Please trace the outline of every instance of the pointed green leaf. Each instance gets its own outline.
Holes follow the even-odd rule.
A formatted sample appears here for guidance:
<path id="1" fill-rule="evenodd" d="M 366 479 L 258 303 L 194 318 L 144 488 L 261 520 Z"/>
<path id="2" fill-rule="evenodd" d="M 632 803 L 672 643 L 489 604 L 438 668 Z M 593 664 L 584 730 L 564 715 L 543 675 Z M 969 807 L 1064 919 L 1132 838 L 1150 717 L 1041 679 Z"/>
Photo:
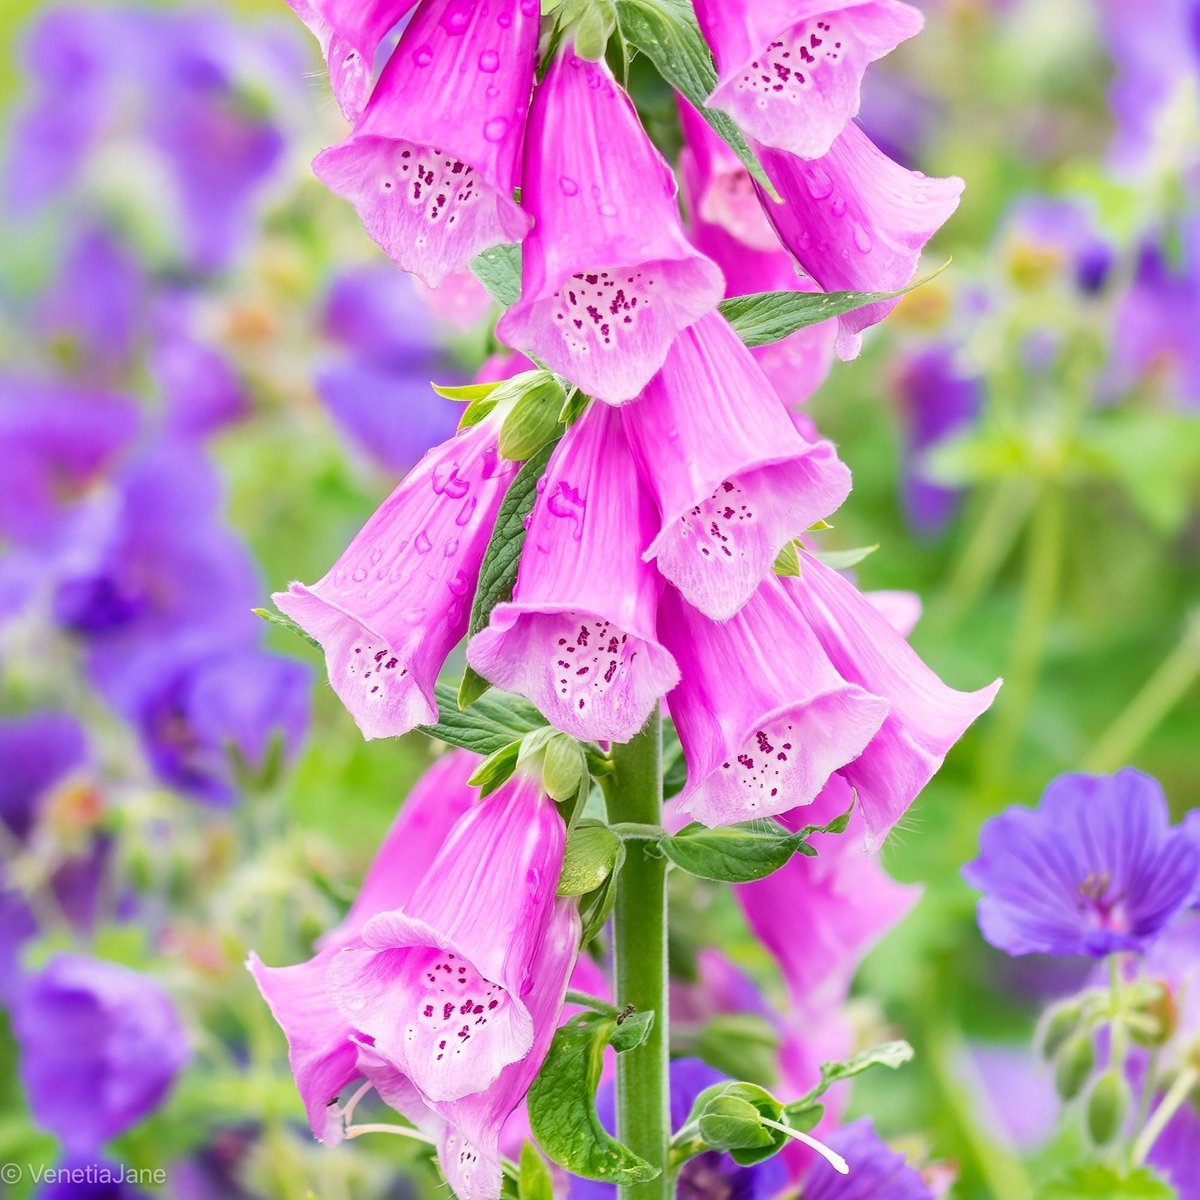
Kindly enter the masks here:
<path id="1" fill-rule="evenodd" d="M 485 399 L 499 386 L 498 382 L 452 386 L 445 386 L 431 381 L 430 387 L 441 397 L 458 402 L 470 402 Z"/>
<path id="2" fill-rule="evenodd" d="M 863 1051 L 846 1061 L 826 1062 L 821 1065 L 821 1081 L 802 1098 L 786 1107 L 789 1120 L 794 1112 L 802 1120 L 816 1102 L 835 1083 L 858 1075 L 877 1066 L 896 1069 L 910 1061 L 914 1055 L 910 1043 L 900 1040 L 886 1043 Z"/>
<path id="3" fill-rule="evenodd" d="M 434 689 L 439 712 L 437 724 L 419 727 L 423 733 L 454 746 L 467 749 L 484 756 L 492 755 L 519 740 L 529 731 L 545 726 L 545 721 L 533 706 L 521 699 L 507 694 L 491 694 L 480 699 L 465 712 L 459 709 L 457 701 L 457 687 L 450 683 L 439 682 Z"/>
<path id="4" fill-rule="evenodd" d="M 797 544 L 794 540 L 788 542 L 779 553 L 774 564 L 774 570 L 777 575 L 788 577 L 799 577 L 801 573 L 801 568 Z"/>
<path id="5" fill-rule="evenodd" d="M 587 1013 L 562 1025 L 556 1032 L 543 1065 L 528 1091 L 527 1104 L 532 1132 L 542 1150 L 557 1164 L 580 1177 L 621 1185 L 643 1182 L 656 1178 L 661 1172 L 606 1133 L 595 1110 L 595 1096 L 603 1064 L 603 1052 L 617 1028 L 615 1019 Z"/>
<path id="6" fill-rule="evenodd" d="M 286 630 L 290 633 L 300 638 L 319 650 L 323 649 L 320 643 L 291 618 L 280 613 L 261 608 L 255 608 L 250 611 L 257 616 L 271 624 Z"/>
<path id="7" fill-rule="evenodd" d="M 534 1144 L 527 1139 L 523 1144 L 519 1163 L 518 1190 L 519 1200 L 554 1200 L 552 1178 L 549 1170 Z"/>
<path id="8" fill-rule="evenodd" d="M 813 556 L 826 566 L 836 570 L 847 570 L 857 565 L 879 549 L 879 543 L 873 545 L 838 551 L 830 551 L 814 552 Z"/>

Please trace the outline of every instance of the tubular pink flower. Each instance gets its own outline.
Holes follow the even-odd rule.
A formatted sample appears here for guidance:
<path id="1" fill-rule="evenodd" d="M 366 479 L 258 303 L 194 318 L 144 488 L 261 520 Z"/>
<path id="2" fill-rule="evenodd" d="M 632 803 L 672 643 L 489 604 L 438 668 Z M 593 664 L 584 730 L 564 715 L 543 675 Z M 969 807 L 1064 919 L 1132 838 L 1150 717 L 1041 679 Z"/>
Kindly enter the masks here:
<path id="1" fill-rule="evenodd" d="M 360 1044 L 359 1069 L 375 1086 L 383 1100 L 437 1141 L 441 1166 L 454 1195 L 461 1200 L 499 1200 L 501 1189 L 500 1131 L 508 1117 L 519 1106 L 541 1066 L 561 1016 L 565 991 L 578 953 L 580 930 L 577 899 L 563 898 L 555 901 L 544 939 L 531 967 L 529 989 L 523 997 L 533 1024 L 533 1046 L 522 1059 L 504 1068 L 492 1084 L 479 1092 L 457 1100 L 436 1102 L 423 1098 L 411 1082 L 372 1047 Z"/>
<path id="2" fill-rule="evenodd" d="M 737 612 L 772 569 L 778 553 L 788 540 L 835 510 L 850 492 L 850 474 L 829 442 L 809 442 L 800 435 L 774 389 L 727 321 L 718 314 L 709 314 L 679 335 L 662 370 L 647 386 L 641 398 L 623 409 L 621 415 L 633 455 L 662 515 L 662 526 L 645 553 L 691 604 L 714 619 L 723 620 Z"/>
<path id="3" fill-rule="evenodd" d="M 523 247 L 522 299 L 502 317 L 496 332 L 506 344 L 531 353 L 586 392 L 613 404 L 635 397 L 662 364 L 676 333 L 716 306 L 723 292 L 718 268 L 688 244 L 679 219 L 672 172 L 645 135 L 632 104 L 603 63 L 585 62 L 568 51 L 557 58 L 534 95 L 526 139 L 521 202 L 536 222 Z"/>
<path id="4" fill-rule="evenodd" d="M 394 261 L 433 288 L 464 267 L 480 252 L 502 242 L 520 241 L 530 221 L 513 198 L 524 123 L 534 73 L 539 6 L 536 0 L 495 0 L 485 5 L 466 0 L 425 0 L 403 34 L 354 130 L 344 141 L 316 156 L 313 169 L 325 185 L 354 204 L 368 233 Z"/>
<path id="5" fill-rule="evenodd" d="M 529 698 L 553 725 L 578 738 L 627 741 L 643 726 L 657 700 L 679 680 L 678 668 L 655 634 L 656 608 L 662 585 L 657 572 L 642 560 L 655 524 L 652 503 L 642 488 L 623 433 L 620 413 L 595 402 L 567 433 L 552 457 L 531 515 L 512 602 L 496 605 L 487 628 L 474 637 L 466 650 L 470 666 L 495 685 Z"/>
<path id="6" fill-rule="evenodd" d="M 680 795 L 668 801 L 665 810 L 671 822 L 681 824 L 686 816 L 712 827 L 781 813 L 814 801 L 832 772 L 858 757 L 879 729 L 887 715 L 888 703 L 839 675 L 792 605 L 776 577 L 768 577 L 741 611 L 724 624 L 710 621 L 686 603 L 675 589 L 666 588 L 660 610 L 660 632 L 680 666 L 682 680 L 667 698 L 685 753 L 689 777 Z"/>
<path id="7" fill-rule="evenodd" d="M 688 103 L 680 98 L 678 105 L 685 142 L 680 160 L 684 199 L 693 245 L 717 264 L 725 277 L 727 298 L 763 291 L 820 291 L 813 282 L 799 275 L 790 256 L 782 246 L 762 209 L 751 175 L 737 157 Z M 778 342 L 752 349 L 751 353 L 787 405 L 802 404 L 827 377 L 833 362 L 837 320 L 829 320 L 797 331 Z"/>
<path id="8" fill-rule="evenodd" d="M 423 1098 L 435 1103 L 460 1100 L 493 1086 L 505 1068 L 526 1059 L 534 1047 L 536 1028 L 527 993 L 550 927 L 565 838 L 563 820 L 536 780 L 521 772 L 460 819 L 426 874 L 403 907 L 376 915 L 363 926 L 360 945 L 343 948 L 330 965 L 326 980 L 344 1020 L 372 1044 L 375 1053 L 414 1084 Z"/>
<path id="9" fill-rule="evenodd" d="M 332 90 L 343 114 L 348 120 L 354 120 L 362 110 L 370 93 L 375 53 L 383 38 L 413 6 L 415 0 L 286 0 L 290 7 L 316 37 L 326 58 Z"/>
<path id="10" fill-rule="evenodd" d="M 351 1040 L 354 1032 L 336 1008 L 326 983 L 327 968 L 339 950 L 356 943 L 363 926 L 374 914 L 403 906 L 439 851 L 451 828 L 474 805 L 477 795 L 466 783 L 480 760 L 464 751 L 455 751 L 438 760 L 417 783 L 403 805 L 369 869 L 358 896 L 343 922 L 320 938 L 317 954 L 308 961 L 287 967 L 268 967 L 252 952 L 247 965 L 261 993 L 288 1039 L 289 1061 L 313 1131 L 318 1140 L 337 1142 L 342 1135 L 335 1101 L 346 1086 L 362 1074 L 357 1065 L 357 1047 Z"/>
<path id="11" fill-rule="evenodd" d="M 848 831 L 839 835 L 818 835 L 813 839 L 818 857 L 797 856 L 765 879 L 735 887 L 735 894 L 753 931 L 779 964 L 792 1008 L 812 1011 L 823 1007 L 838 1008 L 844 1000 L 856 969 L 869 948 L 911 910 L 922 889 L 895 883 L 883 870 L 877 855 L 867 854 L 862 841 L 863 816 L 855 810 Z M 844 779 L 835 776 L 811 805 L 784 815 L 782 823 L 792 829 L 830 822 L 850 807 L 854 792 Z M 797 914 L 803 914 L 803 937 L 797 937 Z"/>
<path id="12" fill-rule="evenodd" d="M 762 165 L 784 201 L 779 205 L 764 197 L 764 207 L 779 236 L 802 270 L 825 291 L 843 290 L 884 292 L 898 290 L 911 283 L 922 247 L 956 210 L 964 184 L 960 178 L 930 179 L 903 168 L 879 151 L 855 123 L 850 121 L 824 157 L 809 161 L 775 149 L 760 148 Z M 862 330 L 884 319 L 897 302 L 891 299 L 854 310 L 839 318 L 838 354 L 844 359 L 855 357 L 860 347 Z"/>
<path id="13" fill-rule="evenodd" d="M 323 645 L 331 685 L 368 739 L 398 735 L 437 718 L 432 686 L 447 655 L 466 632 L 476 578 L 500 502 L 518 466 L 499 457 L 495 424 L 486 420 L 429 451 L 364 526 L 332 569 L 312 587 L 297 583 L 273 597 L 276 605 Z"/>
<path id="14" fill-rule="evenodd" d="M 745 132 L 765 144 L 808 159 L 822 156 L 859 109 L 861 82 L 868 66 L 920 31 L 924 17 L 915 7 L 894 0 L 697 0 L 696 13 L 717 62 L 719 79 L 708 103 L 729 114 Z"/>
<path id="15" fill-rule="evenodd" d="M 878 845 L 939 768 L 948 752 L 974 720 L 989 707 L 1002 681 L 967 694 L 948 687 L 921 659 L 878 609 L 843 576 L 807 554 L 801 559 L 801 576 L 782 581 L 805 624 L 809 627 L 841 676 L 889 702 L 888 719 L 862 755 L 841 769 L 842 776 L 857 790 L 870 845 Z"/>

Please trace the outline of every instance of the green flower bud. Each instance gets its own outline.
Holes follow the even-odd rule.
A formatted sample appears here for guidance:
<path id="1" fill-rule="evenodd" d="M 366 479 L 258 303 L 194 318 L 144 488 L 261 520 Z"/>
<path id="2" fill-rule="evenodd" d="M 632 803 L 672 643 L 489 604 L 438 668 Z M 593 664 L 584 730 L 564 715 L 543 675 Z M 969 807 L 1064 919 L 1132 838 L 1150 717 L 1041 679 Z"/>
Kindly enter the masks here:
<path id="1" fill-rule="evenodd" d="M 1057 1055 L 1055 1078 L 1056 1089 L 1063 1100 L 1071 1100 L 1079 1094 L 1095 1067 L 1095 1054 L 1090 1036 L 1086 1034 L 1077 1034 L 1065 1043 Z"/>
<path id="2" fill-rule="evenodd" d="M 1086 1119 L 1089 1136 L 1095 1145 L 1104 1146 L 1113 1141 L 1123 1126 L 1129 1106 L 1129 1090 L 1127 1082 L 1119 1072 L 1110 1069 L 1101 1074 L 1093 1086 L 1087 1100 Z"/>
<path id="3" fill-rule="evenodd" d="M 1043 1018 L 1040 1039 L 1042 1055 L 1048 1060 L 1053 1060 L 1070 1037 L 1076 1033 L 1082 1016 L 1082 1005 L 1076 1000 L 1069 1000 L 1050 1008 Z"/>

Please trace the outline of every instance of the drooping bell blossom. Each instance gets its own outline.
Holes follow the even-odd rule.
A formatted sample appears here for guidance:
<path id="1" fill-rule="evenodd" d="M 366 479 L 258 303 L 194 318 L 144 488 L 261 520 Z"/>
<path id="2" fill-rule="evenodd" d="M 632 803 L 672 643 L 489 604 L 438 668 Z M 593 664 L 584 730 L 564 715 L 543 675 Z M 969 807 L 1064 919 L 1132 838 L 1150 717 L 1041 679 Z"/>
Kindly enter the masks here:
<path id="1" fill-rule="evenodd" d="M 861 1118 L 824 1137 L 825 1143 L 844 1158 L 849 1167 L 849 1174 L 840 1174 L 825 1160 L 815 1160 L 800 1193 L 801 1200 L 902 1200 L 934 1200 L 934 1194 L 919 1172 L 907 1162 L 903 1154 L 893 1150 L 880 1138 L 869 1118 Z"/>
<path id="2" fill-rule="evenodd" d="M 898 0 L 706 0 L 696 0 L 696 14 L 717 63 L 718 83 L 707 103 L 729 114 L 743 131 L 764 144 L 808 159 L 822 157 L 859 108 L 861 83 L 868 66 L 920 31 L 924 18 L 918 10 Z"/>
<path id="3" fill-rule="evenodd" d="M 1200 852 L 1182 829 L 1170 827 L 1167 805 L 1158 781 L 1129 767 L 1112 776 L 1062 775 L 1047 787 L 1036 810 L 1013 807 L 987 821 L 980 832 L 980 855 L 962 869 L 963 879 L 983 894 L 978 907 L 979 926 L 987 942 L 1009 954 L 1045 953 L 1058 956 L 1079 955 L 1101 958 L 1113 952 L 1143 950 L 1192 899 L 1200 866 Z"/>
<path id="4" fill-rule="evenodd" d="M 555 727 L 582 739 L 629 741 L 643 725 L 658 700 L 678 681 L 678 669 L 655 633 L 656 606 L 663 585 L 655 569 L 643 560 L 655 526 L 653 505 L 638 479 L 618 411 L 595 402 L 567 433 L 552 456 L 531 516 L 512 599 L 493 608 L 488 627 L 474 636 L 466 650 L 469 665 L 496 686 L 529 698 Z"/>
<path id="5" fill-rule="evenodd" d="M 938 770 L 948 752 L 977 717 L 989 707 L 1001 681 L 973 692 L 959 692 L 945 685 L 876 608 L 851 582 L 810 555 L 802 555 L 800 576 L 780 581 L 802 619 L 842 677 L 883 698 L 888 707 L 887 719 L 864 753 L 841 769 L 841 775 L 857 790 L 869 844 L 878 844 Z"/>
<path id="6" fill-rule="evenodd" d="M 402 907 L 374 915 L 361 930 L 361 943 L 341 950 L 330 965 L 327 980 L 339 1010 L 382 1060 L 401 1073 L 431 1102 L 457 1101 L 491 1087 L 504 1069 L 526 1058 L 534 1047 L 535 1023 L 524 997 L 542 958 L 552 917 L 565 840 L 564 822 L 536 779 L 520 770 L 511 780 L 468 812 L 455 826 L 428 870 Z"/>
<path id="7" fill-rule="evenodd" d="M 824 995 L 836 1006 L 844 998 L 855 970 L 869 949 L 910 911 L 920 895 L 920 888 L 895 883 L 884 871 L 877 855 L 867 853 L 863 846 L 863 817 L 855 810 L 848 830 L 842 834 L 813 836 L 817 857 L 797 856 L 765 879 L 737 886 L 734 891 L 751 928 L 778 963 L 794 1010 L 818 1007 Z M 813 803 L 783 815 L 780 822 L 793 831 L 809 824 L 826 824 L 851 808 L 855 798 L 852 787 L 836 775 Z M 804 913 L 804 938 L 796 938 L 796 913 Z"/>
<path id="8" fill-rule="evenodd" d="M 521 241 L 530 220 L 513 198 L 526 112 L 533 83 L 540 8 L 536 0 L 497 0 L 487 5 L 465 0 L 424 0 L 405 30 L 355 128 L 345 141 L 322 152 L 314 161 L 314 172 L 331 190 L 353 202 L 368 233 L 395 262 L 434 288 L 467 265 L 478 253 L 500 243 Z"/>
<path id="9" fill-rule="evenodd" d="M 674 588 L 666 588 L 660 608 L 659 633 L 680 666 L 681 681 L 667 698 L 685 753 L 689 777 L 683 791 L 664 806 L 669 820 L 679 826 L 689 817 L 711 827 L 779 814 L 814 801 L 832 773 L 858 757 L 881 727 L 889 710 L 888 702 L 839 674 L 775 577 L 771 575 L 737 614 L 725 622 L 712 622 L 690 606 Z"/>
<path id="10" fill-rule="evenodd" d="M 352 269 L 340 274 L 328 291 L 322 328 L 335 349 L 317 365 L 314 381 L 317 392 L 342 433 L 356 449 L 389 471 L 407 471 L 429 447 L 452 437 L 459 413 L 435 394 L 429 385 L 431 378 L 453 382 L 453 371 L 442 352 L 434 324 L 420 299 L 415 281 L 384 261 Z"/>
<path id="11" fill-rule="evenodd" d="M 896 381 L 896 395 L 906 439 L 903 492 L 906 514 L 911 527 L 922 534 L 933 535 L 943 530 L 958 507 L 960 491 L 930 478 L 923 457 L 939 443 L 968 427 L 975 419 L 982 405 L 983 387 L 980 378 L 963 374 L 957 367 L 951 350 L 946 345 L 934 345 L 908 356 L 901 366 Z"/>
<path id="12" fill-rule="evenodd" d="M 781 240 L 805 274 L 827 292 L 840 290 L 887 292 L 904 288 L 912 281 L 922 248 L 956 209 L 964 184 L 960 178 L 930 179 L 903 168 L 882 154 L 854 122 L 849 122 L 822 159 L 807 160 L 768 147 L 759 148 L 762 165 L 784 202 L 780 205 L 763 196 L 764 207 Z M 868 305 L 840 316 L 837 352 L 844 360 L 857 356 L 862 330 L 884 319 L 898 301 L 890 300 Z"/>
<path id="13" fill-rule="evenodd" d="M 677 333 L 714 308 L 724 293 L 719 269 L 687 243 L 678 214 L 674 174 L 646 136 L 633 105 L 604 63 L 586 62 L 567 50 L 558 56 L 534 94 L 524 151 L 521 202 L 536 224 L 523 246 L 521 299 L 500 320 L 496 333 L 506 344 L 532 354 L 587 393 L 615 405 L 633 399 L 660 368 Z"/>
<path id="14" fill-rule="evenodd" d="M 635 460 L 662 516 L 661 527 L 644 553 L 690 603 L 715 620 L 733 616 L 771 571 L 778 553 L 788 541 L 838 508 L 850 491 L 850 474 L 829 442 L 810 442 L 801 436 L 773 388 L 728 322 L 718 314 L 707 315 L 679 335 L 660 373 L 648 385 L 640 398 L 622 408 L 621 416 Z"/>
<path id="15" fill-rule="evenodd" d="M 359 1067 L 385 1101 L 436 1141 L 442 1170 L 453 1193 L 462 1200 L 499 1200 L 502 1184 L 500 1135 L 508 1120 L 522 1102 L 547 1053 L 564 1009 L 564 996 L 578 952 L 580 928 L 576 898 L 560 898 L 554 901 L 545 933 L 535 959 L 530 964 L 528 986 L 522 997 L 532 1024 L 532 1047 L 522 1058 L 501 1070 L 495 1081 L 483 1089 L 456 1100 L 436 1101 L 420 1093 L 415 1084 L 372 1046 L 360 1044 Z"/>
<path id="16" fill-rule="evenodd" d="M 765 291 L 817 291 L 816 285 L 798 274 L 794 264 L 767 220 L 748 170 L 690 104 L 680 98 L 678 106 L 685 143 L 679 159 L 684 201 L 689 218 L 689 234 L 695 247 L 715 262 L 724 276 L 726 298 Z M 838 323 L 833 319 L 800 330 L 775 343 L 753 348 L 752 354 L 786 404 L 802 404 L 825 379 L 832 364 Z"/>
<path id="17" fill-rule="evenodd" d="M 787 1181 L 787 1174 L 778 1155 L 748 1168 L 740 1166 L 725 1152 L 707 1151 L 684 1162 L 678 1172 L 675 1194 L 682 1200 L 770 1200 L 782 1192 Z M 674 1133 L 683 1129 L 696 1098 L 708 1087 L 728 1081 L 728 1077 L 698 1058 L 671 1059 L 669 1071 L 670 1128 Z M 616 1185 L 571 1176 L 568 1200 L 617 1200 Z M 609 1079 L 597 1091 L 596 1110 L 603 1126 L 612 1133 L 616 1128 L 615 1082 Z"/>
<path id="18" fill-rule="evenodd" d="M 358 944 L 362 927 L 376 914 L 403 907 L 433 862 L 454 825 L 474 805 L 478 794 L 466 785 L 479 760 L 466 751 L 456 750 L 435 761 L 410 792 L 373 860 L 357 896 L 344 920 L 320 938 L 313 959 L 287 967 L 266 967 L 253 952 L 247 964 L 260 991 L 288 1040 L 289 1062 L 314 1135 L 322 1141 L 340 1140 L 340 1116 L 334 1103 L 344 1088 L 363 1074 L 357 1066 L 358 1047 L 351 1039 L 355 1032 L 338 1011 L 325 979 L 330 962 L 345 947 Z"/>
<path id="19" fill-rule="evenodd" d="M 190 1056 L 186 1036 L 171 998 L 148 976 L 109 962 L 73 955 L 57 955 L 38 973 L 28 978 L 19 990 L 12 1011 L 13 1032 L 19 1048 L 21 1080 L 36 1122 L 56 1135 L 69 1155 L 90 1155 L 161 1105 Z"/>
<path id="20" fill-rule="evenodd" d="M 353 122 L 361 113 L 371 92 L 376 52 L 384 38 L 413 7 L 416 0 L 287 0 L 289 6 L 316 37 L 326 60 L 331 87 L 335 98 L 344 116 Z"/>
<path id="21" fill-rule="evenodd" d="M 438 670 L 466 630 L 477 576 L 500 502 L 518 467 L 499 456 L 496 423 L 486 419 L 429 451 L 369 520 L 327 574 L 312 586 L 295 583 L 273 598 L 278 607 L 321 643 L 332 687 L 354 717 L 365 738 L 396 736 L 437 718 L 433 690 Z"/>

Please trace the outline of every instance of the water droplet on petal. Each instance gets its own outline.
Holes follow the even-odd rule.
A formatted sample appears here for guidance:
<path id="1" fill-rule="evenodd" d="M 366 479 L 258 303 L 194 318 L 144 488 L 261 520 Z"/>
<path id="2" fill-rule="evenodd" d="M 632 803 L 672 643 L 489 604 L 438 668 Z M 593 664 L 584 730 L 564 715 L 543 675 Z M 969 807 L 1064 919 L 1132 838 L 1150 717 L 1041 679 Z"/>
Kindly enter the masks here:
<path id="1" fill-rule="evenodd" d="M 479 55 L 478 66 L 480 71 L 491 74 L 498 70 L 500 60 L 497 52 L 493 50 L 486 50 Z"/>
<path id="2" fill-rule="evenodd" d="M 421 531 L 417 536 L 414 545 L 418 553 L 422 555 L 428 553 L 432 548 L 432 543 L 425 531 Z"/>
<path id="3" fill-rule="evenodd" d="M 564 175 L 559 180 L 561 191 L 568 196 L 573 196 L 577 194 L 579 190 L 578 183 L 573 179 Z"/>
<path id="4" fill-rule="evenodd" d="M 833 190 L 833 183 L 831 177 L 820 166 L 811 166 L 807 177 L 806 184 L 809 192 L 813 199 L 820 200 L 829 196 Z"/>
<path id="5" fill-rule="evenodd" d="M 359 567 L 353 573 L 352 578 L 354 582 L 361 582 L 365 580 L 367 576 L 367 569 Z"/>
<path id="6" fill-rule="evenodd" d="M 501 142 L 509 130 L 510 122 L 506 117 L 493 117 L 485 123 L 483 131 L 485 139 L 491 142 Z"/>
<path id="7" fill-rule="evenodd" d="M 609 217 L 614 217 L 618 215 L 618 209 L 614 204 L 607 202 L 598 205 L 598 211 L 602 216 Z"/>
<path id="8" fill-rule="evenodd" d="M 426 44 L 416 49 L 413 54 L 413 60 L 416 66 L 421 67 L 425 67 L 429 65 L 433 57 L 432 48 Z"/>
<path id="9" fill-rule="evenodd" d="M 873 242 L 866 230 L 862 225 L 856 223 L 853 228 L 853 238 L 856 249 L 864 254 L 870 252 L 873 246 Z"/>
<path id="10" fill-rule="evenodd" d="M 844 197 L 840 195 L 834 195 L 830 203 L 830 209 L 834 216 L 839 217 L 843 216 L 847 210 L 847 203 Z"/>

